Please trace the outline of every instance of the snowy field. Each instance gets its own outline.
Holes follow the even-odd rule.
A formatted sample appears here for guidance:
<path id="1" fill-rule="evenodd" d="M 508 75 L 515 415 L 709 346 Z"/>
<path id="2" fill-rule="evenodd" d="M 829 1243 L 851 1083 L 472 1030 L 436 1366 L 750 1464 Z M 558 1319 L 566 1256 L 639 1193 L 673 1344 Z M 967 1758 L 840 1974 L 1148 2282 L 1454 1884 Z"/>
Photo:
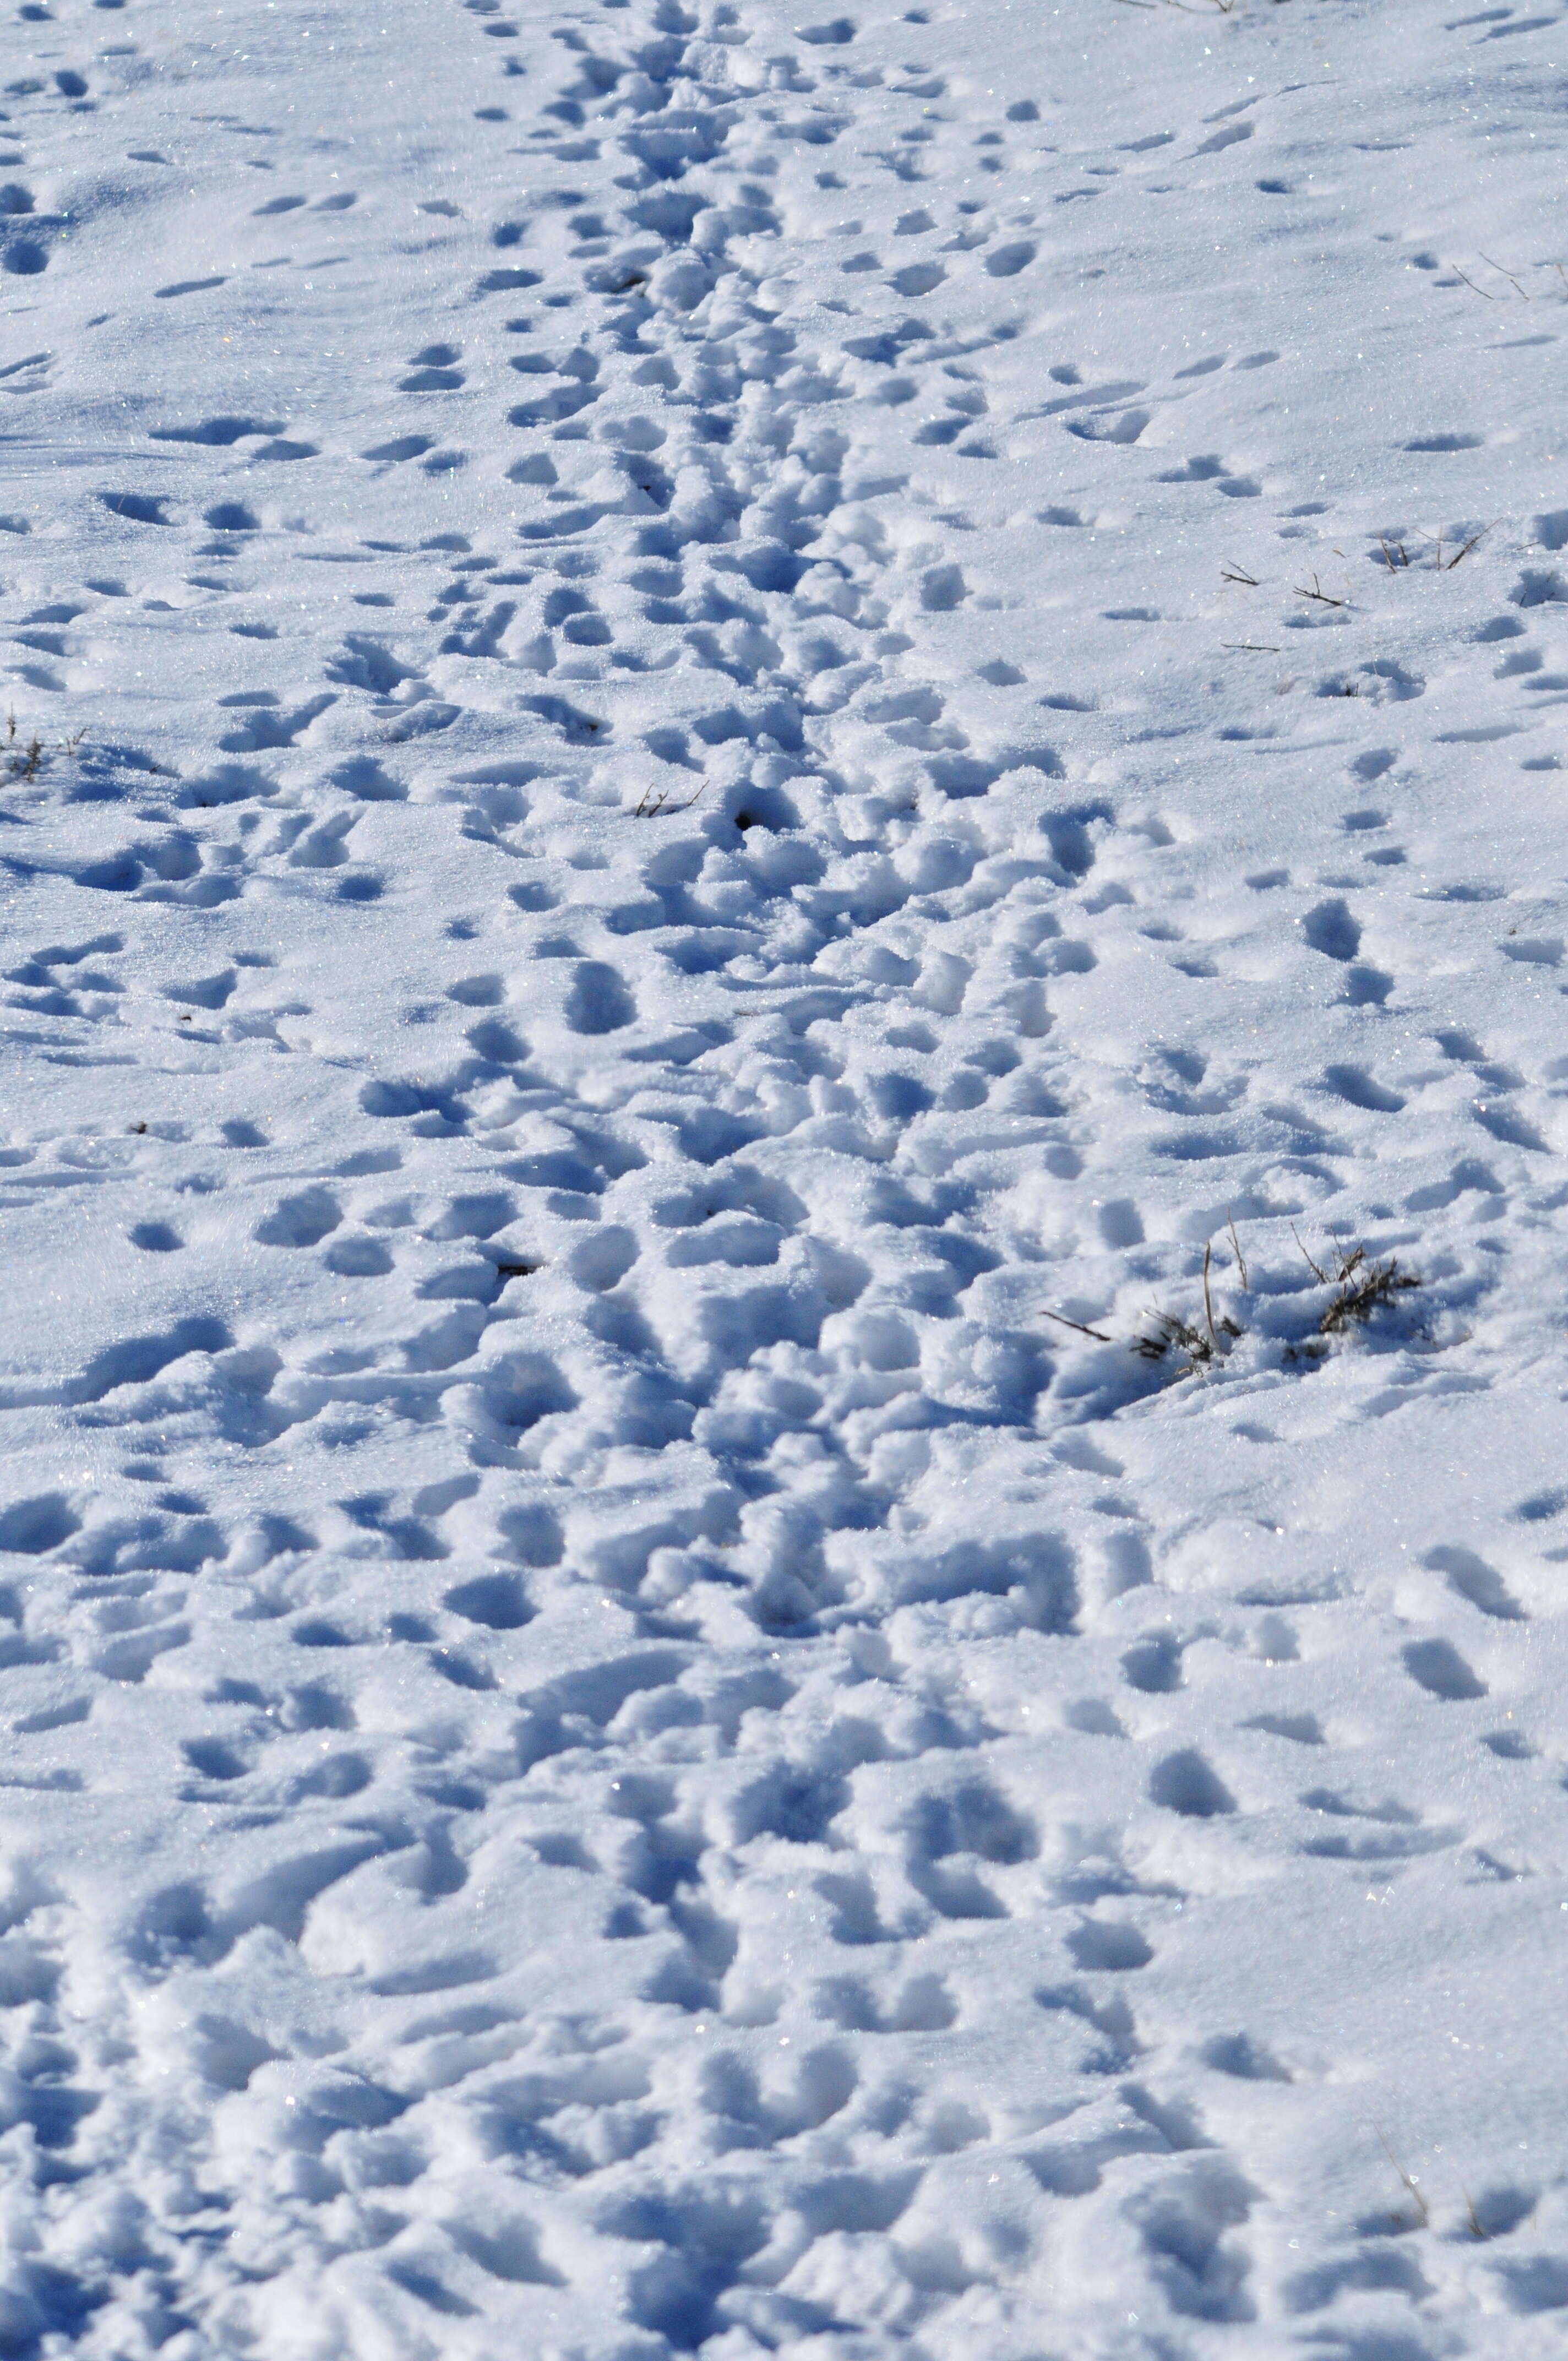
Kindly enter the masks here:
<path id="1" fill-rule="evenodd" d="M 168 2361 L 1549 2361 L 1568 2345 L 1568 10 L 1562 0 L 9 0 L 0 46 L 0 895 L 5 928 L 0 1549 L 0 2356 Z"/>

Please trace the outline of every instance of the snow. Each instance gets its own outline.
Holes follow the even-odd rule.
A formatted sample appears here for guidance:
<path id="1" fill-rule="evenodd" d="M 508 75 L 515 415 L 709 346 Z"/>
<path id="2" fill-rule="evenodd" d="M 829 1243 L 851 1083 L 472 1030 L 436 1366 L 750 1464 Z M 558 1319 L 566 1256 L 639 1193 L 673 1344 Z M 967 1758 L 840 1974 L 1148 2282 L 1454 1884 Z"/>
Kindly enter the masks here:
<path id="1" fill-rule="evenodd" d="M 1564 1220 L 1568 479 L 1562 404 L 1568 10 L 1345 0 L 54 0 L 13 10 L 0 60 L 0 591 L 5 1319 L 0 1375 L 0 2355 L 274 2361 L 1534 2361 L 1561 2351 L 1568 2300 Z"/>

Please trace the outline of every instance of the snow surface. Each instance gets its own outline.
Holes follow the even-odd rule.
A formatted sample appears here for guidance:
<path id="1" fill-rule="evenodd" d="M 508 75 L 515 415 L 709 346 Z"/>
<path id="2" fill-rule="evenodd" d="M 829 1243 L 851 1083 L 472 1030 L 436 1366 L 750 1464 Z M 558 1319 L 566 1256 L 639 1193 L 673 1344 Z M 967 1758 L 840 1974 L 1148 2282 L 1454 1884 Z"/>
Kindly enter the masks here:
<path id="1" fill-rule="evenodd" d="M 1568 508 L 1563 396 L 1568 11 L 1413 0 L 52 0 L 13 9 L 0 42 L 0 621 L 16 734 L 0 752 L 5 986 L 0 1865 L 1 2355 L 377 2361 L 1181 2361 L 1560 2356 L 1568 2317 L 1565 1342 Z"/>

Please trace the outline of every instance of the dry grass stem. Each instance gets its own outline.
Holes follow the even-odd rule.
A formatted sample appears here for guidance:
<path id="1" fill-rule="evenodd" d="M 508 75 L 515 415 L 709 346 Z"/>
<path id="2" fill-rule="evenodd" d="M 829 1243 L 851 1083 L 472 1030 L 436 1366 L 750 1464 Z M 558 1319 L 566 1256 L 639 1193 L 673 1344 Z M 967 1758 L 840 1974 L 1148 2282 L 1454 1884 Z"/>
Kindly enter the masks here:
<path id="1" fill-rule="evenodd" d="M 1049 1310 L 1044 1310 L 1043 1314 L 1046 1318 L 1100 1342 L 1111 1343 L 1114 1340 L 1103 1332 Z"/>
<path id="2" fill-rule="evenodd" d="M 1415 2207 L 1420 2227 L 1425 2228 L 1430 2225 L 1430 2205 L 1417 2180 L 1401 2165 L 1381 2127 L 1377 2127 L 1377 2137 L 1390 2164 Z"/>
<path id="3" fill-rule="evenodd" d="M 1336 598 L 1322 591 L 1319 576 L 1314 572 L 1310 588 L 1304 586 L 1294 586 L 1298 595 L 1310 601 L 1322 604 L 1329 608 L 1342 609 L 1349 605 L 1348 598 Z"/>
<path id="4" fill-rule="evenodd" d="M 1350 1324 L 1365 1323 L 1374 1312 L 1386 1306 L 1398 1294 L 1421 1285 L 1418 1275 L 1402 1269 L 1394 1256 L 1380 1262 L 1368 1257 L 1365 1248 L 1358 1246 L 1346 1256 L 1342 1253 L 1336 1273 L 1337 1292 L 1319 1322 L 1319 1334 L 1326 1335 L 1343 1333 Z"/>

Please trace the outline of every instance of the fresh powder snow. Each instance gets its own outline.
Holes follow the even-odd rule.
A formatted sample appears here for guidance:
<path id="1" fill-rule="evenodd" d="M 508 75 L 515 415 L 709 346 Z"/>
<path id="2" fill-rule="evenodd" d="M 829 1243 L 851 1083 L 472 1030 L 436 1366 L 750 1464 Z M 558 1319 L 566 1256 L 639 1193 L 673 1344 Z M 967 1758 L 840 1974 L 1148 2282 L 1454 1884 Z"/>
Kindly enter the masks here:
<path id="1" fill-rule="evenodd" d="M 1527 0 L 7 0 L 0 48 L 0 888 L 5 925 L 0 1411 L 0 2356 L 26 2361 L 1545 2361 L 1568 2350 L 1568 6 Z"/>

